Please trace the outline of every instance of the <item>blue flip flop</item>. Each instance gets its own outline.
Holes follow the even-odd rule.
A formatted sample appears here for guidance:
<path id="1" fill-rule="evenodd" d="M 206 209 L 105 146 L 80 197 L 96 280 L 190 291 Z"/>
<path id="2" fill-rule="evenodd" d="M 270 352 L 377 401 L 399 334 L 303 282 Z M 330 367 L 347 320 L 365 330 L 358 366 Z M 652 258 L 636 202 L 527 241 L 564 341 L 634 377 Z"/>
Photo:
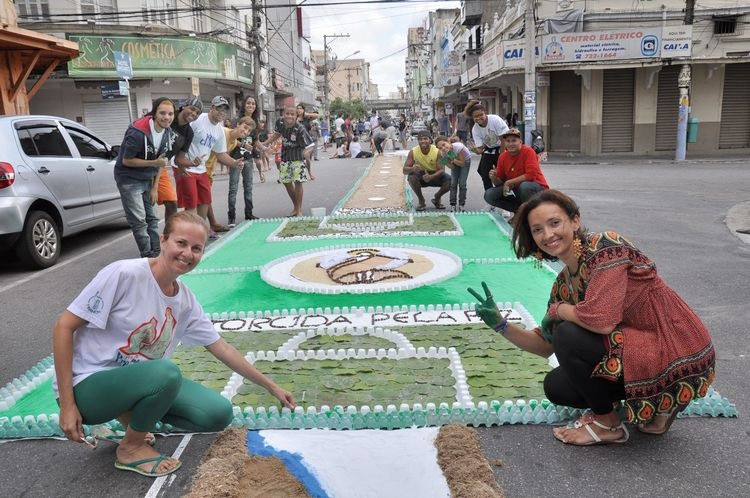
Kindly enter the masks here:
<path id="1" fill-rule="evenodd" d="M 179 460 L 176 466 L 163 472 L 156 472 L 155 470 L 162 462 L 171 457 L 161 454 L 159 456 L 140 460 L 128 463 L 127 464 L 116 461 L 114 467 L 120 470 L 132 471 L 147 477 L 161 477 L 169 474 L 177 470 L 181 467 L 181 463 Z M 152 462 L 155 464 L 152 466 L 150 471 L 145 471 L 138 466 Z"/>

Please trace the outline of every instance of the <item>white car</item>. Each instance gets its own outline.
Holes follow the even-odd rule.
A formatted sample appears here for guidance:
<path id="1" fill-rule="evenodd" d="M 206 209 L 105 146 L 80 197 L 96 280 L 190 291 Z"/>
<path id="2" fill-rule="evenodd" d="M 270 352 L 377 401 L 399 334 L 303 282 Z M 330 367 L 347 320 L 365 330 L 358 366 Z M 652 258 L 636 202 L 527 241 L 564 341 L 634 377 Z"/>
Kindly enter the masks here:
<path id="1" fill-rule="evenodd" d="M 36 269 L 53 266 L 61 255 L 61 238 L 125 216 L 113 174 L 114 162 L 120 146 L 112 147 L 81 124 L 55 116 L 28 115 L 0 117 L 0 142 L 2 146 L 0 153 L 0 250 L 13 249 L 26 266 Z"/>

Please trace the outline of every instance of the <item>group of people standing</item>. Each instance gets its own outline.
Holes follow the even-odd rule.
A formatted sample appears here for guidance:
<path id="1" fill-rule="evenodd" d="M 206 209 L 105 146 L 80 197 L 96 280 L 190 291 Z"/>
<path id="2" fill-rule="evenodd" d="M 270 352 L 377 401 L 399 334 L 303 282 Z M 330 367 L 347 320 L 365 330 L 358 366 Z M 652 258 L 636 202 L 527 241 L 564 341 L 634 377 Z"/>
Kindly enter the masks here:
<path id="1" fill-rule="evenodd" d="M 471 151 L 481 155 L 477 171 L 482 180 L 484 191 L 484 199 L 491 208 L 497 207 L 514 214 L 520 205 L 537 192 L 550 188 L 542 172 L 536 152 L 523 143 L 521 133 L 517 128 L 509 128 L 506 122 L 497 115 L 487 113 L 485 108 L 479 101 L 473 100 L 468 102 L 463 113 L 458 116 L 455 135 L 449 137 L 450 123 L 443 110 L 438 123 L 448 133 L 439 135 L 432 144 L 431 133 L 425 130 L 418 134 L 419 145 L 410 151 L 404 167 L 404 174 L 408 175 L 409 184 L 420 201 L 416 209 L 421 211 L 427 208 L 422 192 L 422 187 L 435 187 L 440 188 L 431 201 L 435 209 L 444 209 L 440 197 L 450 190 L 450 205 L 453 211 L 463 211 L 466 200 L 468 171 L 471 165 Z M 474 122 L 471 131 L 472 141 L 467 145 L 468 134 L 465 127 L 470 120 Z"/>
<path id="2" fill-rule="evenodd" d="M 313 178 L 309 155 L 315 152 L 314 141 L 310 135 L 315 114 L 306 114 L 302 106 L 291 107 L 291 115 L 287 120 L 286 111 L 269 136 L 264 119 L 259 118 L 255 97 L 245 97 L 238 119 L 228 124 L 229 102 L 222 96 L 215 96 L 207 113 L 203 111 L 203 102 L 197 97 L 190 97 L 178 108 L 172 100 L 163 97 L 156 100 L 150 112 L 130 125 L 126 132 L 115 163 L 114 174 L 126 216 L 142 257 L 154 257 L 160 252 L 159 244 L 157 203 L 164 206 L 166 220 L 180 208 L 194 212 L 208 221 L 212 238 L 218 237 L 217 233 L 228 231 L 238 220 L 236 208 L 239 185 L 242 181 L 245 220 L 253 220 L 253 171 L 257 169 L 261 182 L 265 181 L 265 172 L 270 170 L 267 151 L 278 139 L 283 138 L 280 149 L 276 155 L 280 183 L 284 184 L 293 205 L 292 217 L 302 215 L 302 183 Z M 213 211 L 212 187 L 217 164 L 229 169 L 229 186 L 227 205 L 228 225 L 219 223 Z M 309 154 L 303 151 L 309 147 Z"/>

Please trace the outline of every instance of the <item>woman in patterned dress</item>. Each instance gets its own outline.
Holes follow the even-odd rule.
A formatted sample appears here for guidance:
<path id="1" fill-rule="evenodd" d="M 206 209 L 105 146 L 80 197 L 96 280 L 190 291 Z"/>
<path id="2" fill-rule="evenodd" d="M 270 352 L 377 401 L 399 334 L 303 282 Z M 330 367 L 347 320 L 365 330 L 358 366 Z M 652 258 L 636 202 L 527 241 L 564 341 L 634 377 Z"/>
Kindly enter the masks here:
<path id="1" fill-rule="evenodd" d="M 574 423 L 554 430 L 554 437 L 565 443 L 579 445 L 622 443 L 628 439 L 628 431 L 615 410 L 624 399 L 627 421 L 644 433 L 660 435 L 668 431 L 676 415 L 694 399 L 705 396 L 714 376 L 715 354 L 708 331 L 697 315 L 659 276 L 654 263 L 628 240 L 615 232 L 587 233 L 581 225 L 579 208 L 571 198 L 556 190 L 546 190 L 537 194 L 519 208 L 512 238 L 518 258 L 535 257 L 539 262 L 559 260 L 565 265 L 552 287 L 548 310 L 540 327 L 528 331 L 506 322 L 497 312 L 488 289 L 477 311 L 487 323 L 520 348 L 544 356 L 555 353 L 559 363 L 544 379 L 545 396 L 554 403 L 589 410 Z"/>

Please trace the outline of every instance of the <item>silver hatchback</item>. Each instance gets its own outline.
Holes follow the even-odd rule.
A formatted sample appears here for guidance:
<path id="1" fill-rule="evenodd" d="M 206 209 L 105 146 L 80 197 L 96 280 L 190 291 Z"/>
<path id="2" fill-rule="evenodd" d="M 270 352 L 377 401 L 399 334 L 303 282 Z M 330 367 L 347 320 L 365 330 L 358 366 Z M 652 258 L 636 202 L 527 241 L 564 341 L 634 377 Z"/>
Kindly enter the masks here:
<path id="1" fill-rule="evenodd" d="M 114 161 L 119 147 L 112 147 L 82 125 L 60 117 L 36 115 L 0 117 L 0 249 L 14 249 L 19 258 L 29 267 L 37 269 L 53 266 L 61 255 L 61 238 L 125 216 L 113 175 Z"/>

